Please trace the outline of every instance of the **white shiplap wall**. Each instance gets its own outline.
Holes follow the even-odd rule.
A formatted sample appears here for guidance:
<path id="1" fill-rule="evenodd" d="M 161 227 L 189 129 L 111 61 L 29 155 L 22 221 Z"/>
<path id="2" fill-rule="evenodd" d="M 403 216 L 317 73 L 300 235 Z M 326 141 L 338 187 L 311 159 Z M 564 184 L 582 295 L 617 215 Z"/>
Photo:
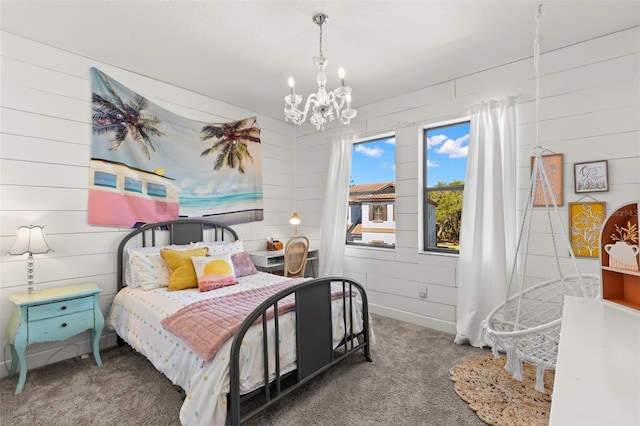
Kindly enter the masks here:
<path id="1" fill-rule="evenodd" d="M 12 306 L 7 300 L 7 295 L 26 290 L 26 257 L 5 255 L 14 240 L 17 226 L 27 224 L 45 225 L 48 243 L 56 252 L 35 256 L 35 282 L 38 289 L 85 282 L 97 282 L 103 289 L 99 301 L 105 315 L 116 291 L 116 251 L 119 241 L 129 230 L 121 228 L 91 226 L 87 224 L 87 210 L 91 128 L 91 85 L 89 68 L 94 66 L 161 106 L 179 115 L 201 121 L 224 122 L 254 116 L 253 112 L 136 74 L 19 37 L 1 31 L 0 147 L 0 345 L 3 349 L 1 364 L 11 359 L 5 332 Z M 258 116 L 258 123 L 261 129 L 264 177 L 264 221 L 234 226 L 248 250 L 263 249 L 267 237 L 285 238 L 293 232 L 288 220 L 295 206 L 293 186 L 295 128 L 280 121 Z M 30 368 L 89 352 L 87 332 L 65 342 L 33 345 L 27 349 L 28 363 Z M 101 347 L 114 343 L 115 337 L 105 332 Z M 1 375 L 6 375 L 6 368 L 1 368 Z"/>
<path id="2" fill-rule="evenodd" d="M 373 312 L 454 333 L 457 292 L 457 257 L 419 253 L 419 145 L 421 138 L 421 126 L 467 115 L 470 108 L 483 100 L 496 99 L 509 95 L 521 95 L 517 110 L 517 175 L 519 224 L 529 183 L 529 163 L 535 141 L 535 81 L 532 57 L 458 78 L 361 108 L 357 118 L 349 128 L 334 126 L 322 134 L 305 127 L 298 131 L 297 142 L 298 170 L 297 201 L 300 215 L 305 218 L 303 232 L 318 241 L 320 233 L 320 214 L 329 156 L 329 139 L 346 131 L 358 136 L 372 136 L 391 130 L 396 130 L 397 245 L 395 250 L 346 247 L 345 274 L 366 284 Z M 640 33 L 636 27 L 542 54 L 540 61 L 540 142 L 543 147 L 564 155 L 564 191 L 565 203 L 560 212 L 565 230 L 567 226 L 567 203 L 576 201 L 582 196 L 574 193 L 573 163 L 605 159 L 609 161 L 610 191 L 590 194 L 599 201 L 606 201 L 609 212 L 626 201 L 640 198 Z M 544 239 L 543 210 L 536 209 L 534 219 L 528 270 L 536 274 L 528 279 L 529 283 L 540 282 L 544 278 L 556 276 L 550 236 Z M 584 273 L 599 274 L 598 259 L 578 258 L 579 269 Z M 561 250 L 561 265 L 566 274 L 572 272 L 567 250 Z M 428 299 L 417 297 L 420 285 L 428 286 Z"/>
<path id="3" fill-rule="evenodd" d="M 28 223 L 43 224 L 55 253 L 36 256 L 36 284 L 41 288 L 95 280 L 104 288 L 100 303 L 105 314 L 115 291 L 115 249 L 126 229 L 87 226 L 86 221 L 88 169 L 91 136 L 89 67 L 95 66 L 160 105 L 182 116 L 209 121 L 228 121 L 254 115 L 251 111 L 227 104 L 176 87 L 2 32 L 0 107 L 0 343 L 4 351 L 0 363 L 9 358 L 4 331 L 11 311 L 6 295 L 24 290 L 26 260 L 5 255 L 13 241 L 16 226 Z M 391 251 L 362 248 L 347 248 L 344 273 L 365 283 L 375 312 L 446 331 L 455 332 L 456 278 L 457 257 L 420 254 L 418 248 L 418 190 L 420 126 L 467 114 L 469 108 L 483 100 L 522 94 L 518 109 L 518 187 L 521 195 L 527 190 L 529 155 L 534 142 L 534 83 L 531 57 L 482 72 L 464 76 L 362 108 L 350 127 L 336 127 L 317 133 L 308 124 L 297 129 L 276 120 L 258 116 L 262 132 L 264 171 L 265 221 L 236 226 L 248 249 L 262 248 L 266 237 L 286 238 L 292 231 L 287 219 L 295 208 L 303 219 L 298 231 L 310 237 L 313 245 L 319 245 L 319 229 L 331 137 L 347 130 L 359 136 L 372 136 L 392 130 L 396 131 L 397 227 L 397 248 Z M 629 199 L 640 198 L 640 33 L 634 28 L 543 54 L 541 61 L 541 143 L 548 149 L 564 153 L 565 199 L 572 202 L 580 197 L 573 193 L 572 164 L 576 162 L 609 159 L 611 191 L 594 194 L 598 200 L 606 201 L 609 211 Z M 63 344 L 35 344 L 28 349 L 30 368 L 90 351 L 86 336 L 82 335 Z M 543 276 L 551 263 L 544 247 L 538 246 L 531 260 Z M 583 272 L 599 273 L 597 259 L 578 259 Z M 418 298 L 418 285 L 428 286 L 428 300 Z M 294 142 L 297 155 L 297 175 L 294 180 Z M 113 344 L 112 336 L 101 344 Z M 566 204 L 561 215 L 566 218 Z"/>

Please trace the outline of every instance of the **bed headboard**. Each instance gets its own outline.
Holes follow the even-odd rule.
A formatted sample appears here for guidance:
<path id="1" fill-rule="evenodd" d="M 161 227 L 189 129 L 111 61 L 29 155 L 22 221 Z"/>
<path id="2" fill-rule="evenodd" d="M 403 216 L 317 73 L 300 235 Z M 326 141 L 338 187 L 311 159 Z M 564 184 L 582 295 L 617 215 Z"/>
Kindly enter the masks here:
<path id="1" fill-rule="evenodd" d="M 130 247 L 150 247 L 174 244 L 180 245 L 203 241 L 235 241 L 239 239 L 235 230 L 226 225 L 202 218 L 186 218 L 176 220 L 145 224 L 141 227 L 130 232 L 120 242 L 117 253 L 117 287 L 119 291 L 124 285 L 124 266 L 125 248 Z"/>

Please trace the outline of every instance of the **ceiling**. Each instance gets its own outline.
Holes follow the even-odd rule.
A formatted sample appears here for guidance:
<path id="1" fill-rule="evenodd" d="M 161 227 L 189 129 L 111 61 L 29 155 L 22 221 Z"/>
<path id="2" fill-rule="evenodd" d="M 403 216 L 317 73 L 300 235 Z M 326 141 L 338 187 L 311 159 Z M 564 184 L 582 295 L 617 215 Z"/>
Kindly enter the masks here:
<path id="1" fill-rule="evenodd" d="M 346 83 L 353 88 L 353 104 L 355 108 L 468 74 L 532 56 L 536 14 L 540 2 L 534 1 L 150 1 L 4 1 L 0 1 L 2 30 L 187 89 L 283 121 L 284 96 L 288 93 L 287 79 L 291 75 L 296 78 L 296 92 L 306 95 L 317 90 L 312 57 L 319 54 L 319 27 L 312 22 L 312 16 L 319 11 L 330 16 L 323 28 L 323 53 L 329 59 L 327 88 L 331 90 L 338 85 L 337 69 L 341 65 L 346 71 Z M 541 51 L 546 52 L 585 40 L 639 25 L 640 1 L 546 1 L 542 2 L 541 31 Z"/>

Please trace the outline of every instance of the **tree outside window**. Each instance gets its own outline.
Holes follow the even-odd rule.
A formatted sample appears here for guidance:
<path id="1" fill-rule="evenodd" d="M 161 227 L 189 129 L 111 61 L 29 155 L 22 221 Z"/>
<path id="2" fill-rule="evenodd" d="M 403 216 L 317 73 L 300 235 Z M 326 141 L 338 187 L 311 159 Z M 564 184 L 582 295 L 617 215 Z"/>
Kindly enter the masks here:
<path id="1" fill-rule="evenodd" d="M 470 121 L 465 121 L 444 125 L 431 127 L 424 129 L 424 166 L 423 209 L 424 251 L 459 253 L 459 241 L 464 185 L 466 177 L 467 154 L 469 141 Z"/>

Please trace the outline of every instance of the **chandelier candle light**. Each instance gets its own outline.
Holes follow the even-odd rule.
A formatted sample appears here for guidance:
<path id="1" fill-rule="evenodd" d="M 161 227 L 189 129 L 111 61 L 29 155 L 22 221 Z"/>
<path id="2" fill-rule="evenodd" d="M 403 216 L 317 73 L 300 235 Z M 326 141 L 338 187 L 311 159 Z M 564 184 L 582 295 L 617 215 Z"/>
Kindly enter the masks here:
<path id="1" fill-rule="evenodd" d="M 314 57 L 313 61 L 318 69 L 316 80 L 318 84 L 318 92 L 309 95 L 302 111 L 298 107 L 302 101 L 302 97 L 296 94 L 293 77 L 289 77 L 290 94 L 285 97 L 285 115 L 286 121 L 290 121 L 297 125 L 304 123 L 311 109 L 309 121 L 319 130 L 324 130 L 325 124 L 334 120 L 334 115 L 345 125 L 350 124 L 350 120 L 357 115 L 357 110 L 351 108 L 351 87 L 345 86 L 344 69 L 340 66 L 339 73 L 341 86 L 333 91 L 327 92 L 326 87 L 327 77 L 325 73 L 325 68 L 328 62 L 322 51 L 322 25 L 328 21 L 328 16 L 322 12 L 313 16 L 313 22 L 319 26 L 320 30 L 319 56 Z"/>

